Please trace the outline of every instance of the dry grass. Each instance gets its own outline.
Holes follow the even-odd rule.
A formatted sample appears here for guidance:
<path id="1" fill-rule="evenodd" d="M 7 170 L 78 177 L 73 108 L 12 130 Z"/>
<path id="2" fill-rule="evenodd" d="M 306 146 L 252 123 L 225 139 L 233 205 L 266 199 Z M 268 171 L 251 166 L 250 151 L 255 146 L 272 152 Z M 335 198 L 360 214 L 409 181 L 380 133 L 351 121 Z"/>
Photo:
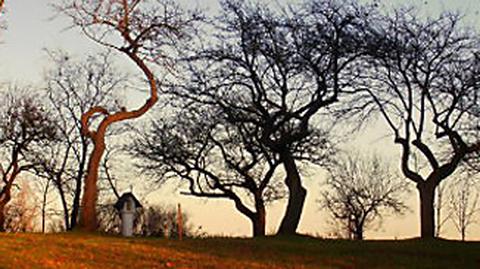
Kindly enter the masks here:
<path id="1" fill-rule="evenodd" d="M 72 233 L 68 234 L 45 235 L 37 234 L 0 234 L 0 268 L 98 268 L 102 269 L 117 268 L 288 268 L 480 268 L 480 243 L 464 243 L 435 240 L 427 243 L 414 240 L 400 241 L 381 241 L 357 242 L 303 238 L 234 239 L 219 238 L 186 240 L 181 242 L 161 239 L 127 239 L 116 237 L 89 234 Z"/>

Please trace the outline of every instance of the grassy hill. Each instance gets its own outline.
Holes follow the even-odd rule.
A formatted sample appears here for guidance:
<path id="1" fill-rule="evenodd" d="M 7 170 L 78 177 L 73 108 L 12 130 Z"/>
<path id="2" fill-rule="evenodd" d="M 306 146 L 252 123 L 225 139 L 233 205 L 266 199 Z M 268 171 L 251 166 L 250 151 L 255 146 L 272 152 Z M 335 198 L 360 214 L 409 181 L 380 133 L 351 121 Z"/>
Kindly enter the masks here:
<path id="1" fill-rule="evenodd" d="M 172 240 L 158 239 L 128 239 L 98 235 L 73 233 L 69 234 L 43 235 L 39 234 L 0 234 L 0 268 L 127 268 L 131 269 L 138 268 L 456 268 L 480 268 L 480 243 L 465 243 L 439 240 L 424 242 L 416 240 L 394 241 L 374 241 L 356 242 L 337 240 L 321 240 L 301 237 L 289 238 L 242 239 L 213 238 L 209 239 L 191 239 L 180 242 Z"/>

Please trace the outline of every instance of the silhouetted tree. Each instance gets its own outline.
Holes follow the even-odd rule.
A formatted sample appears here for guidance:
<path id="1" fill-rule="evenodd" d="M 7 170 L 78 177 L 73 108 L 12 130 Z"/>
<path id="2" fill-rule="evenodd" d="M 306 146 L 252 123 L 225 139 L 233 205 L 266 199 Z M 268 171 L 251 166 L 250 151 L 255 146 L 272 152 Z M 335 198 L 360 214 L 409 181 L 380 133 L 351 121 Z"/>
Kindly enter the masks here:
<path id="1" fill-rule="evenodd" d="M 137 118 L 145 114 L 157 102 L 159 81 L 156 79 L 153 68 L 149 63 L 165 67 L 171 67 L 172 63 L 169 59 L 176 45 L 189 38 L 189 34 L 193 32 L 195 22 L 199 19 L 198 15 L 184 11 L 172 1 L 164 0 L 151 1 L 125 0 L 108 1 L 104 0 L 89 2 L 81 0 L 64 0 L 62 5 L 57 6 L 59 11 L 71 18 L 74 26 L 79 27 L 87 37 L 104 46 L 119 51 L 125 55 L 140 69 L 147 80 L 149 87 L 149 96 L 145 103 L 137 109 L 127 110 L 126 108 L 114 111 L 102 106 L 94 106 L 82 115 L 82 134 L 90 139 L 94 145 L 88 163 L 82 202 L 81 228 L 88 231 L 94 231 L 97 226 L 96 213 L 98 169 L 105 149 L 105 134 L 110 126 L 114 123 Z M 92 120 L 101 116 L 99 125 L 92 129 Z"/>
<path id="2" fill-rule="evenodd" d="M 7 232 L 34 232 L 36 227 L 36 220 L 38 216 L 39 210 L 38 203 L 36 200 L 35 194 L 30 187 L 27 181 L 23 180 L 19 185 L 18 191 L 16 191 L 17 194 L 12 200 L 6 207 L 6 218 L 4 227 Z"/>
<path id="3" fill-rule="evenodd" d="M 125 88 L 128 77 L 125 73 L 120 72 L 113 64 L 111 53 L 104 53 L 88 56 L 83 60 L 74 60 L 68 53 L 48 51 L 54 65 L 46 74 L 45 78 L 47 83 L 46 92 L 49 107 L 51 107 L 51 115 L 56 118 L 57 128 L 61 138 L 57 143 L 51 144 L 49 148 L 45 150 L 42 166 L 38 168 L 38 174 L 51 180 L 59 195 L 63 211 L 65 230 L 72 230 L 77 224 L 80 206 L 81 189 L 85 174 L 88 156 L 91 150 L 91 144 L 87 137 L 83 136 L 81 118 L 91 107 L 101 106 L 111 110 L 118 110 L 121 106 L 119 99 L 120 91 Z M 112 130 L 105 135 L 110 135 L 116 130 Z"/>
<path id="4" fill-rule="evenodd" d="M 184 194 L 212 199 L 228 199 L 234 202 L 236 209 L 251 221 L 253 236 L 265 236 L 266 216 L 266 204 L 274 201 L 283 197 L 283 189 L 274 178 L 276 169 L 281 164 L 278 156 L 267 151 L 259 142 L 259 137 L 253 136 L 247 126 L 241 123 L 233 124 L 225 120 L 221 110 L 213 111 L 196 107 L 174 115 L 170 121 L 166 120 L 153 122 L 150 133 L 139 132 L 140 138 L 134 139 L 133 154 L 140 159 L 138 166 L 146 173 L 162 181 L 179 178 L 184 181 L 190 190 Z"/>
<path id="5" fill-rule="evenodd" d="M 338 157 L 328 168 L 329 175 L 326 184 L 327 190 L 322 192 L 323 199 L 319 201 L 331 214 L 335 223 L 352 238 L 356 240 L 363 240 L 365 230 L 387 213 L 402 214 L 407 208 L 402 200 L 403 196 L 408 192 L 408 186 L 392 169 L 387 162 L 383 162 L 379 156 L 366 157 L 355 153 L 350 154 Z"/>
<path id="6" fill-rule="evenodd" d="M 22 94 L 21 90 L 17 89 L 14 93 L 5 94 L 1 107 L 0 116 L 0 156 L 1 160 L 0 167 L 1 178 L 0 187 L 0 231 L 4 231 L 5 215 L 5 208 L 12 198 L 12 189 L 18 176 L 25 171 L 32 171 L 38 164 L 38 156 L 42 151 L 44 146 L 56 138 L 56 127 L 52 120 L 49 118 L 49 114 L 37 100 L 27 95 Z"/>
<path id="7" fill-rule="evenodd" d="M 144 236 L 154 236 L 161 237 L 178 238 L 178 209 L 174 206 L 169 206 L 153 205 L 143 209 L 136 224 L 137 234 Z M 193 226 L 189 224 L 189 214 L 186 212 L 182 212 L 182 218 L 183 225 L 182 227 L 183 237 L 192 237 L 196 236 Z"/>
<path id="8" fill-rule="evenodd" d="M 425 19 L 418 19 L 411 10 L 398 10 L 392 16 L 384 17 L 378 21 L 377 26 L 372 28 L 371 55 L 371 68 L 368 73 L 370 79 L 366 80 L 366 87 L 372 104 L 374 104 L 392 132 L 395 143 L 401 147 L 401 166 L 404 176 L 416 184 L 420 197 L 421 238 L 434 238 L 435 227 L 434 212 L 434 200 L 436 187 L 457 169 L 465 157 L 480 150 L 480 142 L 471 127 L 472 123 L 478 126 L 479 119 L 478 115 L 480 90 L 480 46 L 477 34 L 460 26 L 460 16 L 448 13 L 435 18 Z M 412 169 L 412 154 L 417 154 L 426 160 L 429 166 L 419 171 Z"/>
<path id="9" fill-rule="evenodd" d="M 450 213 L 449 215 L 452 222 L 459 233 L 462 241 L 465 241 L 468 228 L 476 222 L 475 218 L 480 211 L 480 193 L 478 189 L 478 183 L 473 176 L 474 175 L 463 174 L 456 180 L 454 185 L 451 186 L 449 194 L 450 194 L 449 207 Z"/>
<path id="10" fill-rule="evenodd" d="M 327 120 L 319 116 L 321 111 L 327 112 L 327 108 L 338 101 L 339 95 L 344 89 L 352 90 L 351 83 L 358 73 L 356 61 L 360 55 L 358 48 L 362 46 L 362 31 L 366 23 L 367 9 L 350 2 L 345 3 L 338 1 L 312 1 L 294 11 L 277 12 L 259 4 L 251 4 L 244 1 L 223 1 L 223 14 L 214 22 L 214 34 L 207 47 L 203 48 L 188 60 L 186 77 L 191 80 L 174 88 L 177 94 L 194 102 L 211 105 L 222 111 L 226 120 L 232 124 L 241 123 L 248 127 L 251 137 L 257 137 L 262 146 L 273 154 L 278 155 L 286 173 L 285 183 L 289 192 L 287 208 L 279 229 L 279 234 L 295 234 L 299 223 L 307 191 L 303 186 L 298 165 L 298 161 L 313 161 L 320 164 L 323 154 L 318 154 L 317 148 L 324 148 L 328 145 L 326 134 L 322 132 L 318 123 Z"/>

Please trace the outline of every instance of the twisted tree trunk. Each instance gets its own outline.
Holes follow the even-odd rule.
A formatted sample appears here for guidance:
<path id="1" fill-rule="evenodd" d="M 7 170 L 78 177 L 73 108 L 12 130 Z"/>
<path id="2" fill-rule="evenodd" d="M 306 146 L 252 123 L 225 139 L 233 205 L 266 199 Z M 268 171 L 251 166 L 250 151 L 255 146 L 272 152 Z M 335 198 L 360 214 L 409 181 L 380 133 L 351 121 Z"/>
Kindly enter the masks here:
<path id="1" fill-rule="evenodd" d="M 294 159 L 291 153 L 287 152 L 282 154 L 282 160 L 285 168 L 286 174 L 285 185 L 286 183 L 289 193 L 288 203 L 286 211 L 281 223 L 278 233 L 280 235 L 295 235 L 300 221 L 301 215 L 306 197 L 306 189 L 302 186 L 301 181 L 301 177 Z"/>
<path id="2" fill-rule="evenodd" d="M 112 114 L 106 109 L 102 107 L 93 107 L 88 111 L 82 115 L 81 121 L 82 125 L 82 134 L 92 140 L 94 147 L 88 162 L 87 173 L 85 180 L 81 214 L 80 229 L 84 231 L 91 232 L 95 231 L 97 227 L 97 216 L 96 207 L 98 195 L 98 189 L 97 185 L 98 177 L 98 170 L 106 147 L 105 142 L 105 135 L 109 127 L 114 123 L 137 118 L 144 114 L 156 103 L 158 99 L 157 82 L 152 72 L 143 61 L 135 54 L 128 51 L 122 51 L 130 57 L 143 72 L 148 80 L 150 88 L 150 97 L 143 106 L 135 110 L 129 111 L 123 109 Z M 89 130 L 90 118 L 100 114 L 104 116 L 96 131 Z"/>

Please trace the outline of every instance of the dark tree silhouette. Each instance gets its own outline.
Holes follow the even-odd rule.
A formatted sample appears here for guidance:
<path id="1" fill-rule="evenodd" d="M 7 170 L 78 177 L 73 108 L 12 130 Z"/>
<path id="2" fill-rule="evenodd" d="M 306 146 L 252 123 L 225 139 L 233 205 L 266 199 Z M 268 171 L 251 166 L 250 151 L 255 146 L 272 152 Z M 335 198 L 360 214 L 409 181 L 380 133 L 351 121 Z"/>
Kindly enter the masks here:
<path id="1" fill-rule="evenodd" d="M 236 209 L 251 221 L 253 236 L 265 236 L 266 212 L 266 203 L 274 201 L 282 197 L 283 189 L 274 178 L 276 170 L 280 163 L 279 156 L 269 153 L 259 142 L 259 137 L 252 136 L 246 125 L 239 123 L 234 125 L 225 120 L 222 111 L 214 111 L 196 108 L 176 114 L 170 121 L 163 120 L 154 122 L 150 133 L 140 132 L 140 139 L 134 139 L 133 153 L 140 159 L 139 165 L 145 173 L 164 180 L 171 178 L 184 180 L 190 191 L 183 193 L 198 197 L 228 199 L 234 202 Z"/>
<path id="2" fill-rule="evenodd" d="M 367 9 L 349 2 L 345 3 L 334 1 L 310 2 L 295 11 L 276 12 L 260 4 L 250 4 L 243 1 L 223 1 L 223 14 L 215 25 L 213 38 L 208 46 L 188 60 L 187 76 L 191 81 L 175 88 L 177 94 L 196 102 L 218 107 L 226 116 L 226 120 L 233 124 L 240 123 L 248 125 L 252 137 L 258 137 L 261 144 L 273 154 L 278 155 L 286 172 L 285 183 L 289 192 L 287 208 L 279 229 L 279 234 L 295 234 L 299 223 L 306 195 L 297 161 L 314 161 L 321 163 L 321 156 L 314 153 L 318 147 L 325 148 L 328 140 L 320 130 L 318 122 L 322 121 L 321 112 L 338 101 L 339 95 L 345 89 L 351 90 L 352 80 L 358 75 L 356 60 L 361 56 L 357 49 L 362 46 L 361 36 L 366 22 Z"/>
<path id="3" fill-rule="evenodd" d="M 25 171 L 32 171 L 38 164 L 38 156 L 45 145 L 56 138 L 56 125 L 49 119 L 49 114 L 38 101 L 16 89 L 14 93 L 5 94 L 2 104 L 2 110 L 0 113 L 0 149 L 2 160 L 0 167 L 1 178 L 0 187 L 0 231 L 4 231 L 5 217 L 5 209 L 12 197 L 12 189 L 18 176 Z"/>
<path id="4" fill-rule="evenodd" d="M 363 240 L 365 230 L 369 228 L 375 222 L 382 219 L 382 216 L 388 213 L 402 214 L 407 208 L 402 200 L 403 196 L 408 192 L 408 186 L 392 169 L 388 163 L 382 161 L 379 156 L 375 155 L 370 157 L 363 156 L 355 153 L 350 154 L 339 157 L 328 167 L 329 176 L 326 183 L 327 190 L 322 192 L 323 199 L 319 201 L 331 214 L 335 224 L 348 234 L 349 238 L 357 240 Z"/>
<path id="5" fill-rule="evenodd" d="M 125 0 L 108 1 L 104 0 L 89 2 L 78 0 L 65 0 L 58 7 L 59 11 L 71 18 L 74 26 L 79 27 L 87 37 L 103 46 L 111 48 L 124 54 L 136 65 L 143 74 L 149 85 L 149 95 L 145 103 L 138 108 L 129 110 L 125 109 L 113 111 L 101 106 L 94 106 L 82 115 L 82 134 L 90 139 L 93 144 L 93 150 L 89 158 L 83 193 L 82 204 L 81 228 L 87 231 L 93 231 L 97 228 L 96 214 L 98 170 L 105 148 L 105 135 L 108 129 L 112 124 L 141 117 L 152 108 L 158 99 L 158 88 L 160 83 L 156 78 L 152 64 L 164 67 L 171 67 L 170 57 L 176 45 L 189 38 L 189 34 L 194 33 L 194 23 L 201 18 L 195 14 L 183 11 L 174 1 L 162 0 L 151 1 Z M 92 119 L 102 117 L 99 124 L 93 129 L 92 125 Z"/>
<path id="6" fill-rule="evenodd" d="M 366 81 L 371 104 L 375 105 L 393 134 L 394 142 L 401 147 L 401 166 L 404 176 L 416 184 L 420 197 L 421 238 L 433 238 L 435 233 L 434 206 L 435 190 L 439 184 L 453 173 L 467 156 L 480 150 L 480 142 L 471 127 L 473 122 L 478 128 L 479 119 L 478 115 L 480 90 L 480 49 L 478 35 L 471 31 L 460 27 L 460 16 L 448 13 L 432 19 L 418 19 L 411 10 L 399 10 L 392 16 L 382 18 L 372 30 L 371 57 L 370 79 Z M 412 168 L 414 153 L 422 157 L 429 165 L 417 172 Z"/>

